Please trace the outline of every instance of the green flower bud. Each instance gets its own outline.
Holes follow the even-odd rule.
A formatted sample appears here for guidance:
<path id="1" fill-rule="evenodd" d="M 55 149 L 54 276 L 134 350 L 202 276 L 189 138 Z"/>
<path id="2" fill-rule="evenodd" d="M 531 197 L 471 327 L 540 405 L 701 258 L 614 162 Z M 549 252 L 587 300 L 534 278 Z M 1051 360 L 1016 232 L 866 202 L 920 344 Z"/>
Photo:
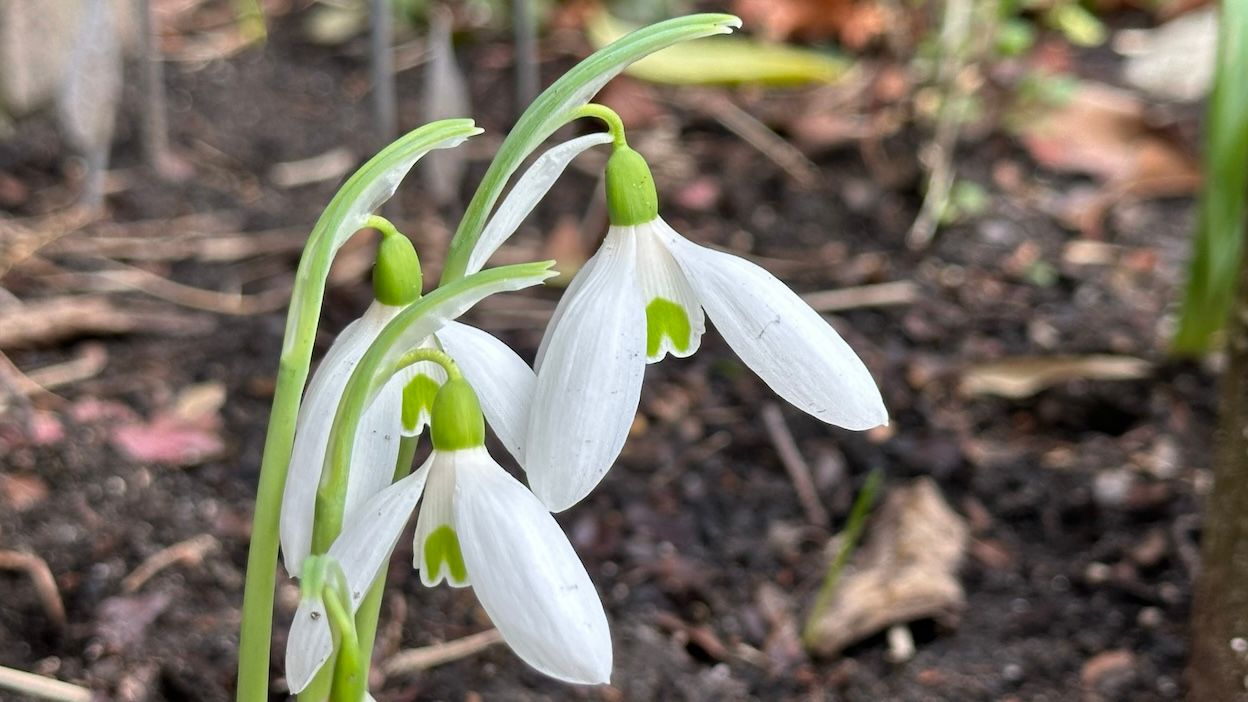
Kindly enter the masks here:
<path id="1" fill-rule="evenodd" d="M 444 451 L 461 450 L 483 446 L 485 437 L 484 420 L 477 396 L 468 382 L 462 378 L 452 378 L 445 383 L 435 398 L 431 415 L 431 439 L 435 450 Z"/>
<path id="2" fill-rule="evenodd" d="M 420 298 L 423 283 L 419 259 L 411 242 L 404 236 L 395 232 L 388 232 L 383 234 L 379 247 L 372 277 L 374 296 L 381 303 L 393 306 L 405 306 Z"/>
<path id="3" fill-rule="evenodd" d="M 610 223 L 615 226 L 635 226 L 653 221 L 658 215 L 658 205 L 657 194 L 650 169 L 644 158 L 636 151 L 627 146 L 617 146 L 608 161 L 606 168 L 606 191 Z"/>

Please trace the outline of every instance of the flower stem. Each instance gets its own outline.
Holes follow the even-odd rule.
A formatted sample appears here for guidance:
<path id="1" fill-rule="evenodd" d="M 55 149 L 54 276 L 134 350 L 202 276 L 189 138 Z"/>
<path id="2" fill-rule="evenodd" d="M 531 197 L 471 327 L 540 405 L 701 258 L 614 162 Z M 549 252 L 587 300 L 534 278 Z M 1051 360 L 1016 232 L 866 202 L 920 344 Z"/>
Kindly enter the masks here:
<path id="1" fill-rule="evenodd" d="M 366 219 L 365 227 L 373 229 L 379 232 L 384 236 L 402 236 L 397 229 L 388 219 L 378 215 L 371 215 Z"/>
<path id="2" fill-rule="evenodd" d="M 624 126 L 622 120 L 616 112 L 604 105 L 594 103 L 590 103 L 581 106 L 572 112 L 568 120 L 568 122 L 585 117 L 597 118 L 606 124 L 609 132 L 613 139 L 613 148 L 619 148 L 627 146 Z"/>
<path id="3" fill-rule="evenodd" d="M 367 665 L 371 659 L 375 642 L 381 604 L 384 593 L 389 564 L 388 556 L 380 567 L 376 578 L 356 612 L 355 626 L 360 644 L 359 650 L 362 661 Z M 401 440 L 393 478 L 394 483 L 405 477 L 410 473 L 418 442 L 418 437 L 409 437 L 405 436 Z"/>
<path id="4" fill-rule="evenodd" d="M 323 591 L 323 600 L 330 625 L 335 631 L 339 645 L 337 659 L 334 668 L 331 698 L 332 702 L 362 702 L 367 682 L 367 668 L 361 650 L 355 622 L 346 603 L 350 595 L 340 568 L 333 584 L 327 583 Z"/>
<path id="5" fill-rule="evenodd" d="M 437 349 L 429 348 L 418 348 L 403 355 L 398 362 L 395 372 L 419 362 L 432 362 L 441 366 L 447 372 L 448 380 L 461 379 L 462 374 L 454 360 L 447 354 Z"/>

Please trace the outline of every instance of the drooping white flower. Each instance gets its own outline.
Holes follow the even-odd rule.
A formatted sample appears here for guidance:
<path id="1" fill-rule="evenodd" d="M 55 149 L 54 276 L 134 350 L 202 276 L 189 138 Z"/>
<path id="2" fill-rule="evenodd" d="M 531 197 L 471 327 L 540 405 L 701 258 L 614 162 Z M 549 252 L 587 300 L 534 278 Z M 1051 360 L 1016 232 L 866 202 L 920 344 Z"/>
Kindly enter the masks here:
<path id="1" fill-rule="evenodd" d="M 469 383 L 450 379 L 439 393 L 432 416 L 433 453 L 413 474 L 379 491 L 346 524 L 327 554 L 343 567 L 354 613 L 394 547 L 419 500 L 413 563 L 427 585 L 445 580 L 454 586 L 471 586 L 491 620 L 517 655 L 537 670 L 563 681 L 592 684 L 608 682 L 612 665 L 611 640 L 605 614 L 592 582 L 561 529 L 539 500 L 492 459 L 484 447 L 484 424 Z M 333 653 L 332 635 L 321 601 L 311 597 L 301 602 L 290 631 L 285 670 L 292 692 L 303 690 Z"/>
<path id="2" fill-rule="evenodd" d="M 557 307 L 536 358 L 537 384 L 530 414 L 524 464 L 532 490 L 554 512 L 573 506 L 597 484 L 620 453 L 638 406 L 644 367 L 670 354 L 683 358 L 697 351 L 707 315 L 739 357 L 785 400 L 822 421 L 858 431 L 887 423 L 887 415 L 878 388 L 861 360 L 826 321 L 784 284 L 762 268 L 741 258 L 694 244 L 674 231 L 657 215 L 657 200 L 648 167 L 636 152 L 623 146 L 614 152 L 607 169 L 608 201 L 612 225 L 601 248 L 580 270 Z"/>

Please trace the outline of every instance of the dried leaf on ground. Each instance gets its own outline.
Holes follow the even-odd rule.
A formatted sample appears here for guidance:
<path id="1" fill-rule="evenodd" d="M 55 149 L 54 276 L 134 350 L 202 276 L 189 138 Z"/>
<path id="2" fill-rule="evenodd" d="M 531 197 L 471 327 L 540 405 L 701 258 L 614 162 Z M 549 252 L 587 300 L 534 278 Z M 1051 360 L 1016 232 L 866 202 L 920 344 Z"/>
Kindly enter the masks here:
<path id="1" fill-rule="evenodd" d="M 862 48 L 872 40 L 885 34 L 891 22 L 896 21 L 888 3 L 848 0 L 735 0 L 733 12 L 741 17 L 747 26 L 754 27 L 766 38 L 773 40 L 784 40 L 796 38 L 814 40 L 837 38 L 852 50 Z"/>
<path id="2" fill-rule="evenodd" d="M 960 388 L 966 395 L 993 395 L 1014 399 L 1026 398 L 1052 386 L 1072 380 L 1131 380 L 1149 377 L 1154 367 L 1149 361 L 1133 357 L 1109 355 L 1090 355 L 1067 357 L 1018 357 L 972 366 L 962 373 Z"/>
<path id="3" fill-rule="evenodd" d="M 1207 95 L 1213 83 L 1218 16 L 1217 8 L 1210 6 L 1178 17 L 1155 29 L 1123 30 L 1116 35 L 1114 45 L 1115 51 L 1127 57 L 1123 69 L 1123 75 L 1127 83 L 1160 98 L 1190 102 L 1198 100 Z"/>
<path id="4" fill-rule="evenodd" d="M 86 295 L 82 296 L 67 296 L 37 300 L 0 309 L 0 349 L 26 348 L 51 344 L 75 337 L 118 334 L 140 331 L 156 331 L 175 334 L 190 334 L 211 329 L 212 323 L 208 318 L 177 313 L 160 312 L 149 308 L 138 308 L 134 305 L 119 305 L 105 296 Z"/>
<path id="5" fill-rule="evenodd" d="M 225 399 L 225 389 L 218 383 L 205 383 L 186 388 L 178 396 L 173 407 L 160 413 L 149 422 L 126 423 L 113 429 L 111 439 L 114 446 L 132 460 L 181 466 L 193 465 L 215 457 L 224 450 L 224 442 L 220 435 L 221 421 L 218 412 Z"/>
<path id="6" fill-rule="evenodd" d="M 868 539 L 856 556 L 852 570 L 844 575 L 827 607 L 817 612 L 809 630 L 808 643 L 815 654 L 833 657 L 850 645 L 895 625 L 920 619 L 952 617 L 963 605 L 966 596 L 956 574 L 966 551 L 969 528 L 964 519 L 951 509 L 931 479 L 921 478 L 905 486 L 891 490 L 868 531 Z"/>
<path id="7" fill-rule="evenodd" d="M 147 628 L 168 608 L 172 600 L 167 592 L 160 591 L 149 594 L 110 597 L 99 606 L 96 633 L 110 652 L 121 652 L 142 642 Z"/>
<path id="8" fill-rule="evenodd" d="M 1058 171 L 1090 174 L 1103 182 L 1125 182 L 1147 178 L 1200 173 L 1195 158 L 1148 126 L 1145 117 L 1145 105 L 1134 95 L 1103 84 L 1084 82 L 1079 85 L 1067 102 L 1028 119 L 1020 125 L 1022 140 L 1032 157 L 1043 166 Z"/>

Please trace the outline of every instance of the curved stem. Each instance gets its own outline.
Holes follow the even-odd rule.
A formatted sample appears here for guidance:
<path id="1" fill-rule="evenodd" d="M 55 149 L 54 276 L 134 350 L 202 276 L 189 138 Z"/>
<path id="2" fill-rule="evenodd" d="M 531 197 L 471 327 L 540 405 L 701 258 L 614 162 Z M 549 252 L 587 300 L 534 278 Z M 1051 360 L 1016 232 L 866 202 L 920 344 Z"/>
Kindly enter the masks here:
<path id="1" fill-rule="evenodd" d="M 373 214 L 368 217 L 365 223 L 365 227 L 376 230 L 384 236 L 402 236 L 397 229 L 389 220 L 381 216 Z"/>
<path id="2" fill-rule="evenodd" d="M 607 126 L 609 132 L 613 139 L 613 148 L 619 148 L 627 146 L 625 131 L 622 120 L 616 112 L 604 105 L 593 103 L 589 103 L 578 108 L 571 113 L 568 122 L 585 117 L 591 117 L 603 121 Z"/>
<path id="3" fill-rule="evenodd" d="M 396 373 L 402 369 L 420 362 L 432 362 L 440 365 L 447 374 L 449 379 L 462 379 L 462 374 L 457 365 L 451 357 L 441 350 L 430 348 L 420 348 L 409 352 L 401 357 L 394 371 Z"/>

